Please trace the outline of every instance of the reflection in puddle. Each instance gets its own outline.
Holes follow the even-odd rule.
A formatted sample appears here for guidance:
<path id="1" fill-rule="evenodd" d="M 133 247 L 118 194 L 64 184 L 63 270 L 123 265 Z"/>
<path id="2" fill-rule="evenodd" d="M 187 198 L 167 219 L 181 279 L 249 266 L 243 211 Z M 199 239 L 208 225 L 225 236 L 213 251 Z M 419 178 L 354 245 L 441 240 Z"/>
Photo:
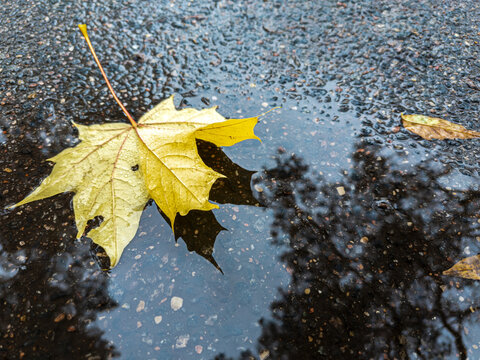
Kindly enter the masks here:
<path id="1" fill-rule="evenodd" d="M 0 277 L 0 301 L 2 309 L 0 313 L 0 359 L 62 359 L 68 354 L 74 354 L 72 358 L 93 359 L 105 359 L 119 356 L 114 346 L 102 338 L 103 332 L 93 324 L 99 312 L 115 308 L 116 304 L 107 293 L 108 275 L 99 270 L 97 264 L 92 260 L 89 245 L 85 242 L 73 242 L 74 234 L 73 228 L 67 226 L 69 219 L 65 214 L 58 213 L 59 224 L 63 222 L 65 226 L 42 225 L 42 217 L 47 218 L 49 214 L 39 212 L 35 214 L 25 211 L 22 216 L 11 213 L 3 217 L 0 233 L 1 264 Z M 63 198 L 56 198 L 56 203 L 68 206 Z M 65 229 L 69 232 L 71 236 L 66 236 Z M 41 224 L 38 228 L 34 224 Z"/>
<path id="2" fill-rule="evenodd" d="M 6 143 L 7 139 L 6 136 L 2 133 L 4 132 L 0 132 L 0 144 L 2 144 Z"/>
<path id="3" fill-rule="evenodd" d="M 255 182 L 263 204 L 274 211 L 275 218 L 271 231 L 274 243 L 286 249 L 282 257 L 292 276 L 292 284 L 280 291 L 280 299 L 271 305 L 273 320 L 261 320 L 262 334 L 258 341 L 258 350 L 274 359 L 420 359 L 467 358 L 478 349 L 477 305 L 480 294 L 478 282 L 442 276 L 441 272 L 451 266 L 465 251 L 475 253 L 479 250 L 475 237 L 479 235 L 480 225 L 477 221 L 480 205 L 478 191 L 448 191 L 438 182 L 443 175 L 428 162 L 412 167 L 398 168 L 398 159 L 382 157 L 378 149 L 358 147 L 353 158 L 353 169 L 341 182 L 330 183 L 312 174 L 299 157 L 278 155 L 276 166 L 265 171 Z"/>

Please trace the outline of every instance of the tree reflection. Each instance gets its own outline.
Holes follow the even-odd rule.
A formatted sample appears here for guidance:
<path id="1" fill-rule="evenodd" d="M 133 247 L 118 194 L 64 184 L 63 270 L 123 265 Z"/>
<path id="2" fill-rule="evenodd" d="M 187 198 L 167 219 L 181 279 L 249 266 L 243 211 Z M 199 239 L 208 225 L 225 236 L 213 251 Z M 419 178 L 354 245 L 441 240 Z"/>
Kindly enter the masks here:
<path id="1" fill-rule="evenodd" d="M 0 359 L 108 359 L 119 355 L 112 344 L 103 338 L 102 331 L 94 324 L 100 312 L 112 309 L 117 306 L 108 293 L 108 274 L 101 271 L 91 254 L 90 242 L 84 239 L 75 242 L 76 232 L 71 205 L 71 194 L 65 194 L 30 204 L 18 209 L 7 211 L 5 207 L 13 204 L 30 191 L 52 168 L 45 160 L 41 135 L 24 138 L 25 129 L 20 136 L 7 138 L 7 142 L 1 146 L 0 168 L 12 168 L 9 172 L 0 172 L 0 286 Z M 29 121 L 28 114 L 19 114 L 18 121 Z M 52 149 L 53 154 L 58 149 Z"/>
<path id="2" fill-rule="evenodd" d="M 0 301 L 2 309 L 0 313 L 0 358 L 9 359 L 62 359 L 69 353 L 72 359 L 108 359 L 118 355 L 112 345 L 102 338 L 102 331 L 92 324 L 97 318 L 98 312 L 114 308 L 117 304 L 108 296 L 108 275 L 100 270 L 90 254 L 90 245 L 85 241 L 74 242 L 75 234 L 68 196 L 61 196 L 38 206 L 55 208 L 52 212 L 31 211 L 34 207 L 22 210 L 21 215 L 13 212 L 2 217 L 2 222 L 5 226 L 0 227 Z"/>
<path id="3" fill-rule="evenodd" d="M 449 356 L 467 359 L 463 325 L 476 309 L 460 301 L 448 291 L 455 283 L 472 296 L 478 292 L 478 283 L 442 276 L 441 272 L 453 264 L 453 257 L 459 258 L 466 241 L 473 240 L 478 235 L 479 193 L 475 191 L 455 192 L 446 190 L 438 181 L 443 174 L 433 166 L 394 166 L 399 160 L 382 158 L 375 148 L 358 148 L 355 153 L 352 170 L 343 179 L 342 183 L 326 184 L 324 180 L 311 174 L 299 157 L 282 155 L 277 158 L 277 167 L 264 171 L 256 184 L 264 189 L 259 195 L 263 203 L 274 211 L 275 218 L 272 228 L 274 243 L 288 246 L 282 258 L 292 276 L 291 286 L 280 291 L 281 299 L 271 305 L 273 321 L 261 320 L 262 332 L 258 346 L 260 351 L 268 351 L 271 359 L 440 359 Z M 241 357 L 250 358 L 248 351 Z"/>

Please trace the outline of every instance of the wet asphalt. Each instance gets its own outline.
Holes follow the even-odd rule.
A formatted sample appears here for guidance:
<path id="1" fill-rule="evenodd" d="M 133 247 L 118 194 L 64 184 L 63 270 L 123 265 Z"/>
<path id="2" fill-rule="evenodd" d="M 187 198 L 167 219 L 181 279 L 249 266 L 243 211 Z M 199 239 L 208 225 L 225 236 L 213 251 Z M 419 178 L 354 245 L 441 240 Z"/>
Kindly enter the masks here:
<path id="1" fill-rule="evenodd" d="M 254 357 L 333 359 L 434 359 L 479 358 L 480 330 L 476 324 L 479 289 L 475 282 L 442 277 L 441 272 L 463 257 L 479 252 L 476 205 L 479 171 L 479 140 L 425 141 L 401 128 L 400 113 L 417 113 L 444 118 L 478 131 L 478 106 L 480 99 L 479 27 L 480 5 L 477 1 L 137 1 L 4 1 L 0 2 L 0 316 L 0 357 L 30 359 L 106 359 L 117 356 L 127 359 L 209 359 L 223 356 L 236 358 L 249 349 Z M 219 196 L 214 200 L 224 204 L 211 220 L 193 218 L 193 228 L 202 224 L 212 232 L 204 239 L 176 240 L 153 204 L 146 209 L 137 237 L 111 273 L 102 272 L 96 254 L 101 254 L 86 238 L 76 242 L 70 193 L 11 211 L 4 208 L 25 197 L 52 169 L 47 159 L 78 142 L 72 122 L 88 124 L 127 121 L 112 99 L 78 29 L 78 23 L 86 23 L 95 49 L 121 100 L 136 119 L 173 93 L 177 107 L 203 108 L 216 105 L 222 115 L 233 118 L 257 115 L 275 106 L 282 107 L 262 117 L 257 132 L 263 143 L 250 141 L 222 150 L 237 165 L 211 164 L 242 177 L 218 188 L 246 196 Z M 368 248 L 351 270 L 333 248 L 317 244 L 320 238 L 345 248 L 360 241 Z M 214 256 L 225 275 L 193 251 L 206 242 L 215 246 Z M 323 269 L 298 265 L 311 247 L 316 264 L 323 256 L 331 266 Z M 368 291 L 345 285 L 362 268 L 366 276 L 355 282 L 368 284 Z M 345 212 L 354 217 L 352 229 L 331 215 Z M 380 262 L 383 253 L 389 260 L 385 267 L 366 266 L 370 258 Z M 374 222 L 387 226 L 371 235 L 362 232 Z M 312 307 L 307 296 L 332 289 L 332 296 L 314 298 Z M 412 241 L 412 256 L 400 257 L 410 247 L 398 245 L 406 238 Z M 328 276 L 343 278 L 334 285 L 320 281 Z M 400 199 L 389 198 L 399 188 L 406 189 Z M 353 200 L 343 203 L 341 186 Z M 401 226 L 417 221 L 425 225 L 405 228 Z M 445 188 L 457 190 L 459 195 L 445 195 Z M 364 327 L 376 330 L 363 339 Z M 411 231 L 429 234 L 418 239 Z M 332 230 L 327 233 L 316 233 L 319 228 Z M 354 189 L 364 189 L 360 198 Z M 277 315 L 289 308 L 288 316 Z M 205 158 L 214 156 L 206 149 Z"/>

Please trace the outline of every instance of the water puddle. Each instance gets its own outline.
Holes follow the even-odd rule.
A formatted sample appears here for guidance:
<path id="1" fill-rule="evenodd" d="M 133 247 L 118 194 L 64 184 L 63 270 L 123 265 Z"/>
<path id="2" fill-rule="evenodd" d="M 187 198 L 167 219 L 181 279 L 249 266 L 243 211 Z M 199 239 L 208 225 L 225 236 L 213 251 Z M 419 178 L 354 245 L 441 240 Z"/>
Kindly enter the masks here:
<path id="1" fill-rule="evenodd" d="M 471 27 L 460 29 L 475 12 L 461 6 L 428 2 L 357 1 L 343 2 L 165 2 L 158 4 L 75 2 L 39 3 L 26 10 L 8 1 L 0 6 L 0 18 L 6 30 L 0 29 L 0 88 L 0 305 L 0 358 L 157 359 L 285 359 L 480 359 L 478 317 L 479 282 L 446 276 L 441 273 L 463 258 L 480 252 L 480 233 L 477 141 L 425 141 L 401 128 L 400 113 L 449 114 L 449 119 L 476 130 L 476 74 L 468 72 L 475 57 Z M 136 119 L 173 92 L 177 108 L 219 106 L 218 111 L 229 118 L 251 117 L 280 106 L 261 118 L 255 131 L 263 142 L 249 140 L 223 150 L 202 142 L 197 143 L 205 163 L 228 176 L 213 186 L 210 196 L 221 207 L 211 212 L 194 212 L 177 220 L 175 234 L 152 201 L 144 210 L 138 231 L 114 270 L 104 271 L 106 255 L 86 237 L 77 241 L 71 194 L 62 194 L 12 210 L 6 208 L 23 198 L 50 173 L 52 166 L 46 159 L 79 142 L 72 121 L 86 125 L 123 121 L 123 115 L 110 98 L 83 44 L 79 44 L 76 24 L 87 15 L 94 33 L 92 39 L 116 90 Z"/>

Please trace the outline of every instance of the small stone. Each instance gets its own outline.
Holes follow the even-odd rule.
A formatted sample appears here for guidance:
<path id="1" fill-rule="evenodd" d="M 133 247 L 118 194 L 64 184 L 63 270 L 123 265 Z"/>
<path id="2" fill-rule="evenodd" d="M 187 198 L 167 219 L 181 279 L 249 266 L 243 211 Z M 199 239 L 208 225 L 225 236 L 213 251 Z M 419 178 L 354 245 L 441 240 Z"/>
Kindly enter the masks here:
<path id="1" fill-rule="evenodd" d="M 270 354 L 268 349 L 267 351 L 266 349 L 261 351 L 260 352 L 259 356 L 260 360 L 264 360 L 268 358 Z"/>
<path id="2" fill-rule="evenodd" d="M 160 316 L 155 316 L 154 318 L 155 324 L 159 324 L 162 320 L 163 319 L 162 316 L 158 315 Z"/>
<path id="3" fill-rule="evenodd" d="M 196 350 L 197 354 L 201 354 L 203 350 L 203 347 L 200 345 L 196 345 L 195 348 L 195 352 Z"/>
<path id="4" fill-rule="evenodd" d="M 186 347 L 190 337 L 191 336 L 187 334 L 185 335 L 180 335 L 176 340 L 175 348 L 184 348 Z"/>
<path id="5" fill-rule="evenodd" d="M 341 187 L 337 187 L 336 189 L 339 195 L 341 196 L 345 195 L 345 191 L 344 187 L 340 186 Z"/>
<path id="6" fill-rule="evenodd" d="M 140 311 L 144 310 L 145 306 L 145 303 L 142 299 L 137 306 L 136 311 L 136 312 L 140 312 Z"/>
<path id="7" fill-rule="evenodd" d="M 369 240 L 368 237 L 362 237 L 360 240 L 360 242 L 364 244 L 368 243 Z"/>
<path id="8" fill-rule="evenodd" d="M 206 325 L 213 326 L 218 317 L 218 315 L 211 315 L 213 316 L 209 316 L 207 320 L 205 322 Z"/>
<path id="9" fill-rule="evenodd" d="M 171 308 L 175 311 L 179 310 L 183 305 L 183 299 L 179 297 L 174 296 L 171 300 Z"/>
<path id="10" fill-rule="evenodd" d="M 57 323 L 65 319 L 65 315 L 66 314 L 62 313 L 58 315 L 54 320 L 55 323 Z"/>
<path id="11" fill-rule="evenodd" d="M 256 184 L 255 186 L 254 184 L 254 187 L 256 191 L 261 193 L 262 191 L 263 193 L 263 189 L 260 185 Z"/>

